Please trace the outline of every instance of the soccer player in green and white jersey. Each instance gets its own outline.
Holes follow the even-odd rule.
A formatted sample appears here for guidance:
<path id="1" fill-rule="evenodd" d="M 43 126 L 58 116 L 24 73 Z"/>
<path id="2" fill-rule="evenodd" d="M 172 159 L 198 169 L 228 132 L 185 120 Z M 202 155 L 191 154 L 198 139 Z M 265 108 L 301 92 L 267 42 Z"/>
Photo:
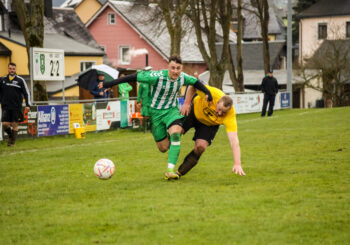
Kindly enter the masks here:
<path id="1" fill-rule="evenodd" d="M 192 85 L 199 90 L 205 93 L 209 102 L 213 101 L 210 91 L 196 78 L 188 75 L 182 72 L 183 67 L 181 57 L 174 55 L 169 58 L 168 69 L 166 70 L 154 71 L 139 71 L 135 74 L 130 75 L 119 78 L 112 82 L 105 83 L 101 83 L 99 87 L 110 87 L 122 83 L 136 81 L 143 83 L 148 83 L 151 87 L 150 120 L 151 118 L 152 126 L 151 131 L 158 148 L 162 152 L 166 152 L 169 148 L 168 159 L 168 168 L 165 174 L 165 179 L 178 179 L 179 177 L 175 172 L 174 168 L 177 162 L 180 150 L 180 142 L 182 129 L 183 117 L 180 113 L 178 106 L 177 95 L 180 89 L 184 85 Z M 170 137 L 168 139 L 168 133 Z"/>

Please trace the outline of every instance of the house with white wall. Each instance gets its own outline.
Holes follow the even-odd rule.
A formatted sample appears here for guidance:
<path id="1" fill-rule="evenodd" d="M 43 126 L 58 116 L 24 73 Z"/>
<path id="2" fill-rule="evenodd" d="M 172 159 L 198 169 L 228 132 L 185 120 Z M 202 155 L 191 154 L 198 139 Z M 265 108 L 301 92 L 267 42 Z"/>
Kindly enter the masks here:
<path id="1" fill-rule="evenodd" d="M 341 40 L 350 40 L 350 0 L 320 0 L 298 15 L 300 20 L 299 29 L 299 64 L 302 66 L 307 66 L 307 61 L 313 57 L 323 45 L 326 42 Z M 309 87 L 303 87 L 301 99 L 305 107 L 308 105 L 312 107 L 316 106 L 316 101 L 321 101 L 326 100 L 326 105 L 329 104 L 329 98 L 325 98 L 325 95 L 321 92 Z M 310 83 L 313 86 L 322 88 L 322 83 L 319 78 L 314 80 Z M 316 85 L 321 83 L 321 86 Z"/>

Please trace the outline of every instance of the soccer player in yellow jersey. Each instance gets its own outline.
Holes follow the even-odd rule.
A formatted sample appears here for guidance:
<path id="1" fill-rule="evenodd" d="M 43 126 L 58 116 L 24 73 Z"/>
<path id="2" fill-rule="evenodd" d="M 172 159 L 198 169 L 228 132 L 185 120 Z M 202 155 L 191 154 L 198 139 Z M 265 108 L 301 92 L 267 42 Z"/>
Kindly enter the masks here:
<path id="1" fill-rule="evenodd" d="M 196 92 L 194 87 L 189 86 L 186 95 L 184 104 L 181 109 L 181 113 L 186 116 L 183 126 L 183 133 L 186 133 L 190 128 L 195 127 L 195 133 L 193 139 L 195 143 L 194 149 L 186 156 L 183 162 L 178 169 L 177 174 L 180 176 L 184 175 L 194 167 L 205 150 L 212 142 L 217 132 L 220 125 L 225 125 L 226 130 L 233 154 L 234 164 L 231 171 L 236 174 L 245 175 L 241 165 L 241 156 L 238 136 L 237 131 L 237 125 L 235 113 L 232 100 L 229 96 L 225 95 L 223 91 L 214 87 L 206 86 L 211 93 L 213 98 L 212 102 L 206 101 L 204 92 L 198 91 Z"/>

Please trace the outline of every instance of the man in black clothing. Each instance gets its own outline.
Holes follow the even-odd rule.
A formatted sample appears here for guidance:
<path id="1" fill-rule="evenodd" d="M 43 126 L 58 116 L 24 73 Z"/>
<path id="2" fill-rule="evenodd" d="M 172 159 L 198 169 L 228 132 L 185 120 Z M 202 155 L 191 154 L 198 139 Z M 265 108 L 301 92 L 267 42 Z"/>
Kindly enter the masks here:
<path id="1" fill-rule="evenodd" d="M 275 101 L 275 97 L 278 91 L 278 83 L 275 77 L 273 77 L 273 70 L 270 70 L 267 76 L 266 75 L 262 81 L 261 87 L 262 91 L 264 94 L 263 106 L 261 116 L 264 117 L 266 113 L 267 104 L 269 103 L 268 116 L 272 116 L 273 112 L 274 103 Z"/>
<path id="2" fill-rule="evenodd" d="M 97 101 L 100 102 L 106 102 L 108 101 L 110 88 L 107 89 L 103 88 L 100 89 L 98 86 L 100 82 L 104 82 L 104 80 L 105 78 L 103 73 L 98 73 L 98 78 L 92 85 L 90 89 L 90 93 L 94 96 L 94 99 L 101 99 L 105 98 L 107 100 L 105 101 Z"/>
<path id="3" fill-rule="evenodd" d="M 4 130 L 8 135 L 8 146 L 14 146 L 18 131 L 18 122 L 23 122 L 22 102 L 24 97 L 26 105 L 26 109 L 29 110 L 30 102 L 30 94 L 27 86 L 25 80 L 21 77 L 16 75 L 16 64 L 12 63 L 9 63 L 8 68 L 8 75 L 1 78 L 0 81 L 0 100 L 2 108 L 2 123 Z"/>

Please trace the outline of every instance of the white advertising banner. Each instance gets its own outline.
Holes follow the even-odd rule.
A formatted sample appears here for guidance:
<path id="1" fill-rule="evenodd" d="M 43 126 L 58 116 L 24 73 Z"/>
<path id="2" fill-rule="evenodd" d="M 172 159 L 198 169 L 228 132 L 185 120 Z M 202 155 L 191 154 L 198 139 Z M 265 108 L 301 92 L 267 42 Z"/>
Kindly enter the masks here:
<path id="1" fill-rule="evenodd" d="M 229 96 L 233 99 L 233 103 L 236 113 L 237 114 L 250 113 L 257 112 L 261 112 L 263 104 L 264 94 L 262 93 L 251 93 L 247 94 L 233 94 Z M 285 104 L 285 99 L 281 101 L 281 94 L 285 95 L 287 93 L 283 92 L 285 93 L 278 93 L 276 96 L 275 101 L 274 110 L 278 110 L 281 109 L 281 104 Z M 289 100 L 289 96 L 287 99 Z"/>
<path id="2" fill-rule="evenodd" d="M 113 102 L 103 103 L 97 103 L 96 106 L 96 129 L 99 130 L 106 130 L 110 129 L 112 123 L 115 122 L 120 122 L 120 101 L 111 101 Z"/>

